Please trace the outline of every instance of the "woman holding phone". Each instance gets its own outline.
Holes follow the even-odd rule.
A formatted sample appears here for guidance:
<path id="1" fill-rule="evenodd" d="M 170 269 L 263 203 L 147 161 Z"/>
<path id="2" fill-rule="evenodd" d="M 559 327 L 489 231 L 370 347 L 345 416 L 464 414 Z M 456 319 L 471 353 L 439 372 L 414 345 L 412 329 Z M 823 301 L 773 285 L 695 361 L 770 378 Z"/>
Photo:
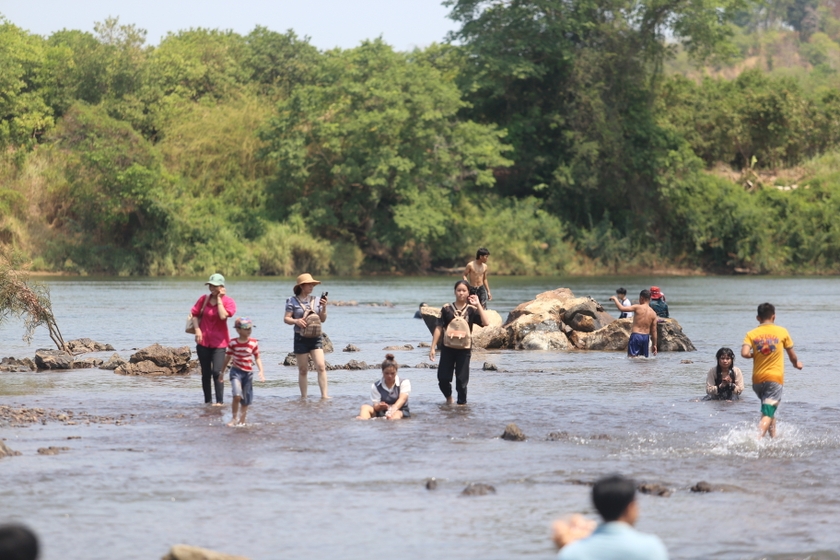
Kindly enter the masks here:
<path id="1" fill-rule="evenodd" d="M 299 375 L 299 386 L 302 400 L 307 397 L 308 381 L 307 377 L 309 360 L 310 356 L 318 374 L 318 383 L 322 399 L 328 399 L 328 385 L 320 324 L 327 320 L 327 292 L 322 293 L 319 299 L 311 295 L 314 287 L 322 283 L 313 278 L 308 272 L 298 276 L 293 290 L 294 296 L 287 299 L 285 307 L 284 323 L 294 326 L 294 347 Z"/>

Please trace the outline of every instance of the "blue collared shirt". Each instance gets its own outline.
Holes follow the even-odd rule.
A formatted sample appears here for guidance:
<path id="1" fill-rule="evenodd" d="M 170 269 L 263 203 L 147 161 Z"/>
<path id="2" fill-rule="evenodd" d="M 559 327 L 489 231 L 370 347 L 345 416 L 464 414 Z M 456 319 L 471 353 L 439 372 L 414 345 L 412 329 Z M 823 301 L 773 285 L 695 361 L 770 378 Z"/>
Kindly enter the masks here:
<path id="1" fill-rule="evenodd" d="M 588 537 L 565 546 L 558 554 L 558 560 L 668 560 L 667 550 L 661 540 L 656 536 L 639 532 L 628 524 L 623 522 L 615 521 L 602 524 Z"/>

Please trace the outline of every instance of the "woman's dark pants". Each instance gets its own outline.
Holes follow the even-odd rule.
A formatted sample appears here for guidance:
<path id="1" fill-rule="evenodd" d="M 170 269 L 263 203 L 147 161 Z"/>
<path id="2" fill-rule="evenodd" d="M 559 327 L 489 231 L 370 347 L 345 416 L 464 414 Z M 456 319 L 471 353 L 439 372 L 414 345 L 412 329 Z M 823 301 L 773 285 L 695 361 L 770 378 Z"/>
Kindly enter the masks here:
<path id="1" fill-rule="evenodd" d="M 467 400 L 467 387 L 469 380 L 469 368 L 470 364 L 471 350 L 467 349 L 454 349 L 442 347 L 440 354 L 440 360 L 438 368 L 438 380 L 440 390 L 447 399 L 451 398 L 452 392 L 452 387 L 451 385 L 454 371 L 458 404 L 466 404 Z"/>
<path id="2" fill-rule="evenodd" d="M 196 350 L 202 373 L 202 385 L 204 393 L 205 403 L 212 403 L 211 384 L 211 380 L 215 387 L 216 403 L 223 403 L 224 387 L 221 376 L 221 372 L 226 350 L 225 348 L 211 348 L 197 345 Z"/>

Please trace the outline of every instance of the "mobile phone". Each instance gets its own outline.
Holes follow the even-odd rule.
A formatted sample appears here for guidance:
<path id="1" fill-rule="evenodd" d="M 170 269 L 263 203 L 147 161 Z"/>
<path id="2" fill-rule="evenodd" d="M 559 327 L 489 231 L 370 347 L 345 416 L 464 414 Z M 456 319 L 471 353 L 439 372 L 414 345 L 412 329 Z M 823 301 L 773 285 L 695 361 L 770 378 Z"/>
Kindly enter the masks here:
<path id="1" fill-rule="evenodd" d="M 329 292 L 322 292 L 321 297 L 323 299 L 327 297 Z"/>

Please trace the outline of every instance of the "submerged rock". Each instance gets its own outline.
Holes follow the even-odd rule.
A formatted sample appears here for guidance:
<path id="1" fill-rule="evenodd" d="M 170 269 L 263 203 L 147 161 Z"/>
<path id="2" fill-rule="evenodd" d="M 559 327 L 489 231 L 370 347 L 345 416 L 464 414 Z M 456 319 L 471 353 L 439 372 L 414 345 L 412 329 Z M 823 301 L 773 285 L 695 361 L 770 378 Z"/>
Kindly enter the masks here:
<path id="1" fill-rule="evenodd" d="M 425 486 L 427 490 L 434 490 L 437 488 L 438 484 L 437 479 L 433 477 L 428 479 L 427 478 Z"/>
<path id="2" fill-rule="evenodd" d="M 170 550 L 161 560 L 250 560 L 246 557 L 231 555 L 218 552 L 193 546 L 181 544 L 177 544 L 172 546 Z"/>
<path id="3" fill-rule="evenodd" d="M 359 352 L 360 350 L 358 347 L 352 344 L 348 344 L 343 350 L 343 352 Z"/>
<path id="4" fill-rule="evenodd" d="M 483 483 L 469 483 L 464 489 L 461 493 L 462 496 L 481 496 L 489 494 L 496 494 L 496 489 L 491 485 Z"/>
<path id="5" fill-rule="evenodd" d="M 510 441 L 524 441 L 527 439 L 525 435 L 515 423 L 512 423 L 507 425 L 501 437 L 503 439 Z"/>
<path id="6" fill-rule="evenodd" d="M 489 362 L 484 362 L 482 369 L 485 371 L 498 371 L 498 367 L 493 363 Z"/>
<path id="7" fill-rule="evenodd" d="M 52 446 L 44 448 L 38 448 L 36 453 L 43 455 L 56 455 L 64 451 L 68 451 L 71 449 L 68 447 L 59 447 Z"/>
<path id="8" fill-rule="evenodd" d="M 32 371 L 36 370 L 35 362 L 29 358 L 20 359 L 20 360 L 13 357 L 4 357 L 0 362 L 0 371 L 11 372 L 19 372 Z"/>

